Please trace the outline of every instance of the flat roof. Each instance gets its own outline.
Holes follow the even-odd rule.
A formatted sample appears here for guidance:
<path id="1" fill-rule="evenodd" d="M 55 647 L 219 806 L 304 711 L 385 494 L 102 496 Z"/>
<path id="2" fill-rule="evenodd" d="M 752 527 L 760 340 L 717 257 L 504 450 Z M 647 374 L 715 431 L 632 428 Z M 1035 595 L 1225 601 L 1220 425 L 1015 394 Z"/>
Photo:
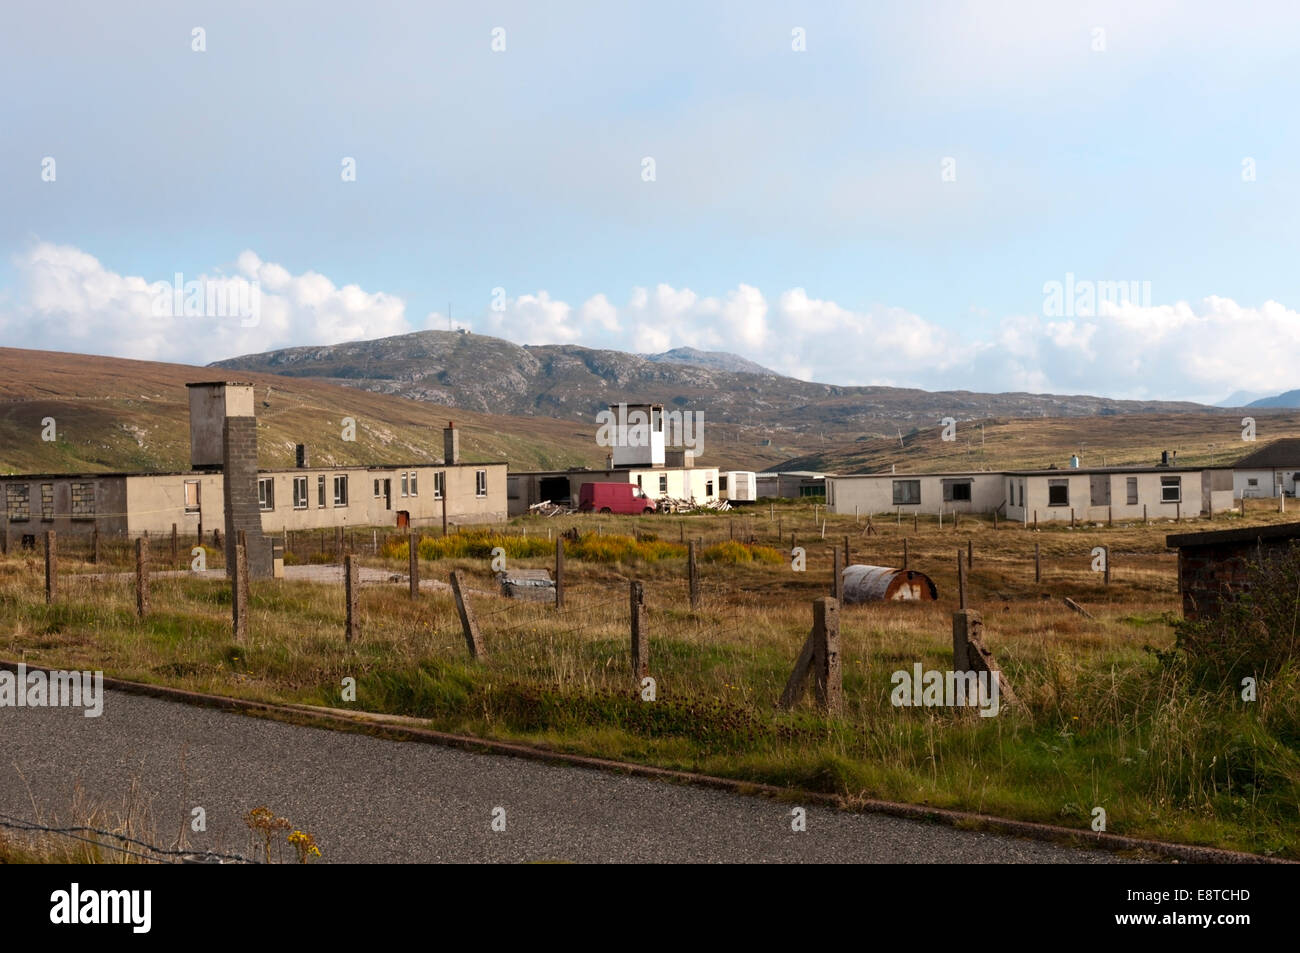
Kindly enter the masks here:
<path id="1" fill-rule="evenodd" d="M 1175 534 L 1167 536 L 1166 543 L 1169 548 L 1190 548 L 1228 544 L 1249 543 L 1264 539 L 1300 538 L 1300 522 L 1277 524 L 1193 533 Z"/>
<path id="2" fill-rule="evenodd" d="M 261 474 L 281 474 L 314 471 L 372 471 L 426 468 L 445 469 L 459 467 L 509 466 L 507 461 L 477 461 L 446 464 L 425 461 L 412 463 L 329 465 L 290 466 L 269 468 L 259 467 L 257 472 Z M 78 480 L 143 477 L 188 476 L 213 475 L 223 473 L 219 466 L 208 469 L 179 471 L 111 471 L 76 473 L 0 474 L 0 480 L 34 481 L 71 479 Z"/>
<path id="3" fill-rule="evenodd" d="M 188 387 L 234 386 L 254 386 L 253 382 L 245 381 L 205 381 L 201 382 L 189 382 L 184 386 Z"/>
<path id="4" fill-rule="evenodd" d="M 1117 474 L 1162 473 L 1176 474 L 1197 473 L 1209 470 L 1234 470 L 1232 466 L 1150 466 L 1083 467 L 1075 468 L 1066 467 L 1031 469 L 1010 469 L 967 471 L 937 471 L 862 473 L 835 475 L 830 474 L 826 476 L 836 479 L 863 478 L 894 478 L 1004 476 L 1056 476 L 1074 474 Z"/>

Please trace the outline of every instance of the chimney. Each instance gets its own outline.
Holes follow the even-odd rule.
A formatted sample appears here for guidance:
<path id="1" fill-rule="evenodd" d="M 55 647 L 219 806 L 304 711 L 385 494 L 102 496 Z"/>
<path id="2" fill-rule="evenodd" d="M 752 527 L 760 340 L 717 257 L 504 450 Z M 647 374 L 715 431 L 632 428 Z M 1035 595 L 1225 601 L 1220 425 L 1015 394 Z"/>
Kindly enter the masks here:
<path id="1" fill-rule="evenodd" d="M 296 468 L 308 468 L 310 464 L 306 444 L 296 444 Z"/>
<path id="2" fill-rule="evenodd" d="M 451 465 L 459 464 L 460 460 L 459 447 L 459 434 L 451 420 L 444 430 L 444 465 Z"/>
<path id="3" fill-rule="evenodd" d="M 1170 455 L 1168 450 L 1162 452 L 1160 466 L 1164 467 L 1168 467 L 1170 464 Z"/>

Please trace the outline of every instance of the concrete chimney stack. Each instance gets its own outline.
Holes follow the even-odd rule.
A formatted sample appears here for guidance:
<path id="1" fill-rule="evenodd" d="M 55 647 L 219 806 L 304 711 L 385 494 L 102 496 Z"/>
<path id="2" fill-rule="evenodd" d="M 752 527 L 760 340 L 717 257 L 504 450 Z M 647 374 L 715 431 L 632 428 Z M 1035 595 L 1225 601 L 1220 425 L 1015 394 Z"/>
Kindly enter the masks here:
<path id="1" fill-rule="evenodd" d="M 253 385 L 247 382 L 217 382 L 188 383 L 191 418 L 191 456 L 194 469 L 222 470 L 227 576 L 233 572 L 238 533 L 245 533 L 249 574 L 254 578 L 266 578 L 272 575 L 271 541 L 263 536 L 258 495 L 258 454 Z"/>
<path id="2" fill-rule="evenodd" d="M 296 468 L 307 468 L 310 466 L 307 448 L 305 444 L 296 444 Z"/>
<path id="3" fill-rule="evenodd" d="M 459 433 L 453 422 L 449 421 L 448 425 L 444 430 L 444 464 L 453 465 L 460 463 L 459 442 Z"/>

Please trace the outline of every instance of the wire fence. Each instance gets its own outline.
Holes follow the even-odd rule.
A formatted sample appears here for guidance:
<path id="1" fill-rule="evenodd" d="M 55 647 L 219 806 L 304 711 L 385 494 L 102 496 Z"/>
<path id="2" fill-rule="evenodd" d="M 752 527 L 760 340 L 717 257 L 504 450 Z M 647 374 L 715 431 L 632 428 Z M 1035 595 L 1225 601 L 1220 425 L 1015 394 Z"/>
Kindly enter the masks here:
<path id="1" fill-rule="evenodd" d="M 164 863 L 227 862 L 251 864 L 258 862 L 240 854 L 205 850 L 165 848 L 128 835 L 96 827 L 81 825 L 57 827 L 26 821 L 4 813 L 0 813 L 0 828 L 31 833 L 57 836 L 149 862 Z M 107 838 L 120 843 L 107 843 L 97 838 Z"/>

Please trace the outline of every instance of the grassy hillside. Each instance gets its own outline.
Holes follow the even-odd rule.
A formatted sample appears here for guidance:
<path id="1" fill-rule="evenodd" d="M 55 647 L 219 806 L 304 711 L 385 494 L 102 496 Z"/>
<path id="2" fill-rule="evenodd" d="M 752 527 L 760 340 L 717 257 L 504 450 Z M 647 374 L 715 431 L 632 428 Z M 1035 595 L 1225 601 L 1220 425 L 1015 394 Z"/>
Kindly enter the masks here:
<path id="1" fill-rule="evenodd" d="M 1163 450 L 1177 451 L 1179 464 L 1226 464 L 1276 438 L 1300 436 L 1300 411 L 1259 410 L 1228 415 L 1216 413 L 1136 414 L 1058 418 L 999 418 L 959 423 L 955 441 L 943 442 L 938 424 L 894 439 L 868 438 L 828 445 L 826 449 L 784 461 L 782 468 L 847 473 L 888 471 L 892 465 L 902 472 L 1027 468 L 1066 466 L 1071 454 L 1079 454 L 1083 466 L 1155 464 Z M 1257 443 L 1243 442 L 1240 421 L 1247 412 L 1255 417 Z"/>
<path id="2" fill-rule="evenodd" d="M 520 419 L 479 413 L 342 387 L 318 381 L 180 365 L 0 347 L 0 472 L 55 472 L 188 469 L 189 458 L 188 382 L 228 378 L 256 383 L 260 459 L 263 466 L 292 466 L 296 442 L 308 444 L 313 464 L 333 465 L 441 459 L 443 426 L 452 419 L 461 430 L 462 457 L 467 460 L 508 460 L 515 469 L 601 464 L 604 455 L 594 442 L 594 426 L 543 418 Z M 343 442 L 341 419 L 347 415 L 356 419 L 356 442 Z M 57 440 L 42 441 L 43 418 L 54 417 Z"/>

